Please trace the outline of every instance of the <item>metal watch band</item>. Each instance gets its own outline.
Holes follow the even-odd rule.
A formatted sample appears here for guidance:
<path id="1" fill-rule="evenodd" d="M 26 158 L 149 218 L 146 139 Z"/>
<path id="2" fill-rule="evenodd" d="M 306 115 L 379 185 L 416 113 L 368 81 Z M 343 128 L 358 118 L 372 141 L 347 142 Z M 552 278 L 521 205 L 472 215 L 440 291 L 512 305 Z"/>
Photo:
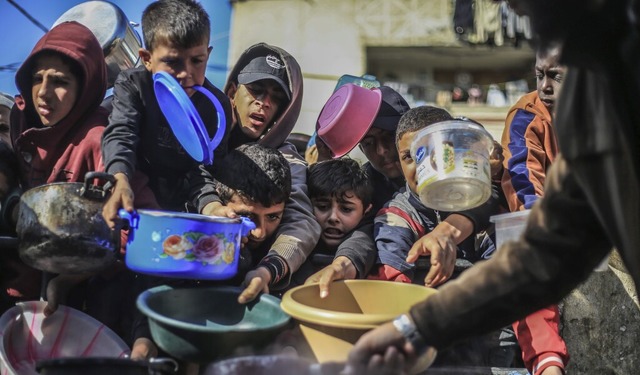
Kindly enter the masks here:
<path id="1" fill-rule="evenodd" d="M 393 320 L 393 324 L 396 329 L 411 343 L 415 350 L 418 355 L 422 354 L 426 350 L 428 346 L 426 342 L 420 333 L 415 325 L 406 314 L 402 314 Z"/>

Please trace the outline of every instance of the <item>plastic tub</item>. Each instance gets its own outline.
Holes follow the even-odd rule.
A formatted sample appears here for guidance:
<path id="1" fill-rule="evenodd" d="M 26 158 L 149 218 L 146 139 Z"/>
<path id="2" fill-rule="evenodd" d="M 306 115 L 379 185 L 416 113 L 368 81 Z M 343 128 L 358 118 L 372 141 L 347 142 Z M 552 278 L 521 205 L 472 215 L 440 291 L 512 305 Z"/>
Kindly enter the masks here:
<path id="1" fill-rule="evenodd" d="M 525 229 L 530 210 L 524 210 L 510 213 L 491 216 L 489 221 L 495 223 L 496 239 L 496 248 L 500 248 L 501 245 L 509 241 L 517 241 Z"/>
<path id="2" fill-rule="evenodd" d="M 461 211 L 476 207 L 487 201 L 491 194 L 491 183 L 489 158 L 493 145 L 493 140 L 489 133 L 481 126 L 467 121 L 453 120 L 438 123 L 427 127 L 419 131 L 411 145 L 410 152 L 416 163 L 416 175 L 418 183 L 417 191 L 421 200 L 426 206 L 437 210 L 448 211 Z"/>

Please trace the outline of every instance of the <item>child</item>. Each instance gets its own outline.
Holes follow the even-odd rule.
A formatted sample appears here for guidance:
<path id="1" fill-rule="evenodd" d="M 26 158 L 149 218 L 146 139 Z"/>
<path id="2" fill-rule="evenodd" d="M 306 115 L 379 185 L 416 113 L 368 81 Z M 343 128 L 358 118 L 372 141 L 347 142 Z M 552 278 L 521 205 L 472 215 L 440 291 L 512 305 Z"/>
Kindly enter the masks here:
<path id="1" fill-rule="evenodd" d="M 322 229 L 320 240 L 311 255 L 293 276 L 293 284 L 300 285 L 306 282 L 317 282 L 322 274 L 309 278 L 314 274 L 328 266 L 335 273 L 340 274 L 342 279 L 352 279 L 365 277 L 372 265 L 375 258 L 375 247 L 370 237 L 363 232 L 354 231 L 361 223 L 366 214 L 371 210 L 372 204 L 373 188 L 367 175 L 356 161 L 348 158 L 343 158 L 324 161 L 313 164 L 308 171 L 308 179 L 309 193 L 312 203 L 315 217 Z M 341 246 L 346 238 L 350 238 L 350 246 Z"/>
<path id="2" fill-rule="evenodd" d="M 15 100 L 12 96 L 2 92 L 0 92 L 0 140 L 5 141 L 11 148 L 10 129 L 10 121 L 9 123 L 10 112 L 14 104 Z"/>
<path id="3" fill-rule="evenodd" d="M 236 281 L 242 282 L 249 271 L 261 265 L 268 271 L 273 279 L 282 271 L 283 263 L 265 264 L 263 259 L 271 247 L 285 211 L 286 203 L 291 193 L 291 173 L 288 162 L 283 155 L 276 150 L 256 143 L 248 143 L 230 151 L 226 157 L 217 165 L 214 171 L 216 176 L 216 191 L 224 204 L 232 209 L 239 215 L 249 217 L 257 227 L 248 234 L 248 241 L 243 247 L 240 269 Z M 268 292 L 267 288 L 260 291 Z"/>
<path id="4" fill-rule="evenodd" d="M 100 144 L 102 135 L 108 120 L 108 112 L 99 106 L 106 92 L 107 82 L 106 66 L 101 46 L 91 31 L 77 22 L 65 22 L 53 28 L 40 39 L 29 56 L 16 73 L 16 85 L 21 93 L 11 114 L 11 131 L 15 152 L 19 155 L 20 179 L 24 189 L 55 182 L 83 182 L 86 171 L 103 171 Z M 77 286 L 91 275 L 60 275 L 49 281 L 47 289 L 48 306 L 44 313 L 51 314 L 56 310 L 58 304 L 64 301 L 70 288 Z M 18 276 L 23 281 L 14 283 L 17 288 L 7 288 L 10 294 L 19 299 L 38 299 L 40 292 L 40 272 L 21 265 L 22 269 Z M 156 207 L 155 200 L 150 191 L 141 189 L 136 191 L 140 204 L 146 207 Z M 124 277 L 124 272 L 118 273 L 118 265 L 105 271 L 110 278 L 115 273 Z M 104 289 L 88 287 L 94 295 L 104 297 Z M 92 306 L 89 302 L 85 307 L 90 314 L 104 316 L 98 311 L 91 311 Z M 140 175 L 134 179 L 141 182 L 135 185 L 144 188 L 144 180 Z M 110 300 L 112 305 L 121 299 Z M 105 275 L 92 275 L 99 279 Z M 70 297 L 77 297 L 77 293 L 71 293 Z M 117 332 L 124 333 L 111 325 Z"/>
<path id="5" fill-rule="evenodd" d="M 114 85 L 113 110 L 109 118 L 109 123 L 102 140 L 103 154 L 106 171 L 116 177 L 116 183 L 111 196 L 104 206 L 103 215 L 110 225 L 114 226 L 118 209 L 122 207 L 130 211 L 134 209 L 134 197 L 132 193 L 130 180 L 135 170 L 142 170 L 149 178 L 149 184 L 162 208 L 175 211 L 184 211 L 187 204 L 203 205 L 217 199 L 214 194 L 208 195 L 211 201 L 203 202 L 198 199 L 204 191 L 213 192 L 211 175 L 188 155 L 177 140 L 159 107 L 153 88 L 153 74 L 160 71 L 167 72 L 177 79 L 194 104 L 204 121 L 211 139 L 217 122 L 217 116 L 211 103 L 204 95 L 190 88 L 195 85 L 201 85 L 210 91 L 223 105 L 226 115 L 231 113 L 229 101 L 224 94 L 205 79 L 206 66 L 212 47 L 209 46 L 210 28 L 209 16 L 201 5 L 191 0 L 160 0 L 147 6 L 142 15 L 142 26 L 145 48 L 138 51 L 144 66 L 130 69 L 120 73 Z M 224 147 L 217 147 L 214 160 L 225 153 Z M 230 129 L 230 116 L 227 115 L 226 129 Z M 195 191 L 190 191 L 190 186 L 194 186 Z M 139 207 L 137 195 L 135 205 Z"/>
<path id="6" fill-rule="evenodd" d="M 253 300 L 262 289 L 281 289 L 289 285 L 291 274 L 300 267 L 317 242 L 320 234 L 320 227 L 313 216 L 311 203 L 306 193 L 306 164 L 293 145 L 285 141 L 298 120 L 302 102 L 302 74 L 297 61 L 283 49 L 263 43 L 258 43 L 246 49 L 232 69 L 225 87 L 225 92 L 231 101 L 233 118 L 229 140 L 230 149 L 251 142 L 278 149 L 288 161 L 292 179 L 291 193 L 274 240 L 260 267 L 248 273 L 244 283 L 246 288 L 238 300 L 243 303 Z M 206 207 L 202 207 L 201 212 L 209 214 L 215 202 Z M 278 269 L 277 275 L 266 271 Z"/>
<path id="7" fill-rule="evenodd" d="M 409 110 L 400 120 L 396 134 L 396 143 L 402 169 L 406 182 L 406 190 L 396 195 L 378 214 L 375 220 L 374 233 L 378 254 L 378 271 L 372 278 L 422 284 L 429 286 L 441 284 L 451 277 L 454 271 L 453 267 L 444 273 L 447 277 L 443 279 L 431 279 L 431 272 L 433 268 L 445 267 L 450 264 L 449 257 L 453 257 L 460 272 L 479 260 L 488 258 L 495 248 L 491 241 L 483 241 L 483 247 L 476 248 L 476 233 L 483 231 L 488 224 L 488 217 L 498 209 L 494 197 L 478 208 L 462 212 L 442 212 L 427 208 L 418 198 L 417 191 L 416 165 L 410 153 L 410 147 L 416 133 L 427 126 L 435 123 L 452 119 L 448 112 L 437 107 L 423 106 Z M 454 363 L 458 365 L 476 365 L 506 367 L 510 366 L 514 358 L 514 345 L 502 347 L 498 341 L 498 331 L 484 337 L 480 337 L 447 351 L 438 354 L 437 364 Z M 440 250 L 436 253 L 427 251 L 425 243 L 437 242 Z M 419 256 L 431 255 L 430 262 L 424 262 Z"/>

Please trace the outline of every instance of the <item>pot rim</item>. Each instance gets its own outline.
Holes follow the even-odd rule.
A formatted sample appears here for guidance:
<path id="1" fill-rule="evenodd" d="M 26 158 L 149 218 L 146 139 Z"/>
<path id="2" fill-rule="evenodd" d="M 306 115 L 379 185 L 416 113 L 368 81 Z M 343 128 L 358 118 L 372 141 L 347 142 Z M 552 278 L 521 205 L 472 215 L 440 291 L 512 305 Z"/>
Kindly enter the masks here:
<path id="1" fill-rule="evenodd" d="M 226 329 L 213 329 L 209 327 L 189 323 L 175 319 L 169 318 L 157 312 L 147 304 L 148 299 L 154 295 L 165 293 L 175 290 L 180 290 L 180 288 L 175 288 L 165 285 L 163 285 L 146 290 L 139 295 L 136 304 L 139 310 L 150 319 L 171 327 L 200 333 L 217 334 L 233 332 L 240 333 L 249 333 L 254 332 L 269 331 L 280 328 L 288 324 L 291 318 L 287 313 L 283 311 L 283 317 L 279 321 L 275 321 L 270 327 L 245 327 L 231 326 Z M 265 303 L 280 308 L 280 300 L 272 295 L 262 293 L 254 301 L 247 304 L 248 307 L 258 302 Z M 210 287 L 198 288 L 201 290 L 214 290 L 226 293 L 230 293 L 239 295 L 243 289 L 238 287 L 228 286 L 214 286 Z"/>
<path id="2" fill-rule="evenodd" d="M 238 224 L 242 223 L 242 217 L 232 218 L 217 216 L 209 216 L 201 214 L 191 213 L 172 211 L 163 210 L 143 209 L 136 209 L 136 212 L 141 216 L 145 215 L 154 217 L 165 218 L 178 218 L 190 220 L 202 221 L 214 223 L 225 224 Z"/>

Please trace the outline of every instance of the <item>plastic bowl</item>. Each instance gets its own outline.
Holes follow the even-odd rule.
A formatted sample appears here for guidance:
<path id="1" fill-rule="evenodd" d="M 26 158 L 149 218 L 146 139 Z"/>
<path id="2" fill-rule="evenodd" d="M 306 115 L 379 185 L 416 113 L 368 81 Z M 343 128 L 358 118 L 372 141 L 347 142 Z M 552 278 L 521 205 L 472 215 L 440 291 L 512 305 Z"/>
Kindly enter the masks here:
<path id="1" fill-rule="evenodd" d="M 348 353 L 360 336 L 369 330 L 392 320 L 399 315 L 408 311 L 412 305 L 422 301 L 436 293 L 435 289 L 413 284 L 374 280 L 344 280 L 331 283 L 329 296 L 323 299 L 319 297 L 319 288 L 317 284 L 299 286 L 286 292 L 282 300 L 282 309 L 294 318 L 313 354 L 318 362 L 343 362 L 347 360 Z M 421 359 L 415 368 L 416 372 L 426 369 L 435 359 L 435 349 L 430 349 Z"/>
<path id="2" fill-rule="evenodd" d="M 428 207 L 438 210 L 447 211 L 461 211 L 476 207 L 487 201 L 491 194 L 491 184 L 489 156 L 493 146 L 492 136 L 481 126 L 468 121 L 454 120 L 430 125 L 416 133 L 410 149 L 411 155 L 416 162 L 416 173 L 418 184 L 417 190 L 421 201 Z"/>
<path id="3" fill-rule="evenodd" d="M 98 357 L 121 358 L 129 354 L 130 350 L 123 340 L 102 323 L 79 311 L 65 306 L 60 306 L 54 314 L 45 318 L 43 312 L 47 302 L 32 301 L 18 304 L 5 312 L 0 318 L 0 333 L 2 337 L 2 345 L 0 349 L 0 366 L 2 374 L 36 374 L 36 361 L 58 358 L 83 357 Z"/>
<path id="4" fill-rule="evenodd" d="M 242 350 L 262 348 L 272 341 L 290 322 L 290 317 L 284 313 L 280 307 L 280 300 L 270 295 L 263 294 L 251 303 L 243 305 L 236 301 L 242 289 L 234 287 L 211 287 L 180 289 L 163 286 L 144 291 L 138 298 L 137 305 L 141 312 L 149 317 L 149 323 L 152 336 L 159 347 L 174 357 L 192 362 L 205 363 L 229 357 Z"/>
<path id="5" fill-rule="evenodd" d="M 496 241 L 496 247 L 499 248 L 506 242 L 518 240 L 526 227 L 527 220 L 530 213 L 530 209 L 521 211 L 497 215 L 491 216 L 489 221 L 495 223 Z"/>
<path id="6" fill-rule="evenodd" d="M 369 130 L 380 108 L 382 97 L 381 89 L 375 88 L 366 88 L 347 83 L 336 90 L 323 107 L 319 115 L 316 126 L 317 134 L 331 150 L 334 157 L 340 157 L 348 153 L 359 143 Z"/>

